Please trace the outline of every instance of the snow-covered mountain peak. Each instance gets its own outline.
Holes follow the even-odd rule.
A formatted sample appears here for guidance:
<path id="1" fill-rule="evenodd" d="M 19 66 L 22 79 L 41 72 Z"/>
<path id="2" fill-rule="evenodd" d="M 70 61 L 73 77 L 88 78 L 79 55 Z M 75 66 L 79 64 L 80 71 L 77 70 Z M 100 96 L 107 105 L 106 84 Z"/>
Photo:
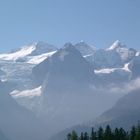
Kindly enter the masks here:
<path id="1" fill-rule="evenodd" d="M 65 43 L 63 48 L 61 49 L 70 49 L 74 48 L 73 44 L 69 42 L 67 43 Z"/>
<path id="2" fill-rule="evenodd" d="M 118 40 L 117 40 L 108 48 L 106 49 L 109 50 L 115 50 L 119 48 L 126 48 L 126 45 L 125 45 Z"/>
<path id="3" fill-rule="evenodd" d="M 58 49 L 54 46 L 50 44 L 42 42 L 43 41 L 38 41 L 40 42 L 33 43 L 33 44 L 35 48 L 35 49 L 30 55 L 32 56 L 39 55 L 50 52 L 55 51 Z"/>
<path id="4" fill-rule="evenodd" d="M 35 46 L 33 45 L 29 46 L 25 46 L 23 47 L 19 50 L 15 52 L 4 54 L 0 54 L 0 59 L 5 60 L 10 60 L 8 61 L 12 60 L 10 61 L 15 61 L 19 58 L 21 58 L 31 54 L 35 49 Z"/>
<path id="5" fill-rule="evenodd" d="M 36 42 L 29 45 L 26 45 L 17 50 L 10 52 L 12 53 L 0 54 L 0 60 L 11 61 L 18 62 L 16 61 L 21 62 L 25 62 L 33 64 L 37 64 L 41 62 L 49 56 L 56 52 L 57 48 L 52 45 L 46 43 L 39 41 L 41 42 Z"/>
<path id="6" fill-rule="evenodd" d="M 70 59 L 74 59 L 71 57 L 76 57 L 80 55 L 82 57 L 80 53 L 75 47 L 74 45 L 70 43 L 67 43 L 63 46 L 65 47 L 63 47 L 57 51 L 59 53 L 56 54 L 57 58 L 59 58 L 62 62 L 64 60 L 66 56 Z"/>
<path id="7" fill-rule="evenodd" d="M 132 60 L 134 56 L 135 58 L 136 50 L 135 49 L 129 48 L 118 40 L 114 42 L 110 48 L 106 49 L 108 51 L 113 51 L 117 52 L 120 56 L 123 63 L 127 63 L 131 60 Z"/>
<path id="8" fill-rule="evenodd" d="M 95 47 L 92 46 L 87 44 L 86 42 L 82 41 L 80 42 L 76 44 L 75 43 L 75 48 L 80 51 L 80 53 L 84 56 L 90 55 L 94 54 L 95 50 L 96 50 Z"/>
<path id="9" fill-rule="evenodd" d="M 78 46 L 89 46 L 87 43 L 82 40 L 74 45 Z"/>
<path id="10" fill-rule="evenodd" d="M 134 55 L 136 56 L 140 56 L 140 52 L 138 52 Z"/>
<path id="11" fill-rule="evenodd" d="M 85 74 L 87 78 L 89 74 L 89 70 L 86 69 L 89 68 L 91 73 L 93 68 L 84 58 L 83 58 L 81 54 L 71 43 L 66 43 L 63 48 L 60 49 L 54 54 L 52 56 L 35 67 L 34 67 L 33 71 L 33 75 L 35 75 L 35 77 L 37 77 L 38 80 L 39 78 L 42 84 L 42 79 L 44 79 L 44 75 L 46 75 L 47 74 L 45 73 L 50 73 L 50 68 L 51 70 L 51 75 L 53 72 L 53 76 L 56 75 L 61 78 L 67 76 L 65 77 L 79 77 L 84 79 L 85 77 L 84 78 Z M 94 70 L 92 74 L 94 75 Z M 85 73 L 88 73 L 87 76 Z M 82 75 L 84 73 L 84 75 L 83 77 Z M 81 76 L 80 73 L 81 73 L 82 73 Z M 40 73 L 42 74 L 37 74 Z M 82 72 L 81 70 L 82 68 Z M 43 74 L 44 72 L 45 74 Z M 54 78 L 56 78 L 55 76 Z M 77 78 L 73 78 L 75 79 Z M 41 71 L 43 72 L 40 72 Z M 72 76 L 73 75 L 75 76 Z"/>

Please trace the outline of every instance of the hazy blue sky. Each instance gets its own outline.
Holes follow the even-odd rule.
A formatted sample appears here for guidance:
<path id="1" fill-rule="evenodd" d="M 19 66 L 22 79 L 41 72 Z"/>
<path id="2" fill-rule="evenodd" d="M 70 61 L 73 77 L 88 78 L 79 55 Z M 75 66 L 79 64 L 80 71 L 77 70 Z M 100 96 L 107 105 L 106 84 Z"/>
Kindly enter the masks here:
<path id="1" fill-rule="evenodd" d="M 104 48 L 109 46 L 114 41 L 118 39 L 130 47 L 140 48 L 140 0 L 0 0 L 0 52 L 10 50 L 10 49 L 19 47 L 25 44 L 38 41 L 44 41 L 58 46 L 62 46 L 66 42 L 78 42 L 82 40 L 99 48 L 100 47 Z"/>

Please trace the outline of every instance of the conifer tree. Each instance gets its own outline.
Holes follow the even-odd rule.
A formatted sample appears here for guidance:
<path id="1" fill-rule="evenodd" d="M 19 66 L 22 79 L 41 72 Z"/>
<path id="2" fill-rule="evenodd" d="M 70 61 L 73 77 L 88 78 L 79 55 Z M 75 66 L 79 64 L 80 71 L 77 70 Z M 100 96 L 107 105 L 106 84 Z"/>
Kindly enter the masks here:
<path id="1" fill-rule="evenodd" d="M 97 134 L 94 130 L 94 128 L 92 128 L 90 139 L 91 140 L 97 140 Z"/>
<path id="2" fill-rule="evenodd" d="M 82 140 L 84 140 L 84 136 L 83 132 L 82 132 L 79 139 Z"/>
<path id="3" fill-rule="evenodd" d="M 123 128 L 120 128 L 119 131 L 119 133 L 121 140 L 127 140 L 127 134 Z"/>
<path id="4" fill-rule="evenodd" d="M 136 134 L 134 140 L 140 140 L 140 125 L 139 123 L 136 129 Z"/>
<path id="5" fill-rule="evenodd" d="M 118 128 L 115 128 L 113 136 L 114 140 L 121 140 L 119 130 Z"/>
<path id="6" fill-rule="evenodd" d="M 89 137 L 87 132 L 85 132 L 84 135 L 84 140 L 89 140 Z"/>
<path id="7" fill-rule="evenodd" d="M 76 132 L 74 131 L 72 131 L 71 136 L 71 140 L 78 140 L 78 136 Z"/>
<path id="8" fill-rule="evenodd" d="M 97 134 L 98 132 L 98 140 L 105 140 L 103 139 L 104 131 L 102 127 L 99 128 Z"/>
<path id="9" fill-rule="evenodd" d="M 71 140 L 71 134 L 70 132 L 67 136 L 67 140 Z"/>
<path id="10" fill-rule="evenodd" d="M 109 125 L 107 125 L 104 133 L 104 140 L 113 140 L 112 130 L 111 129 Z"/>
<path id="11" fill-rule="evenodd" d="M 130 134 L 129 136 L 130 140 L 134 140 L 134 139 L 136 135 L 136 127 L 134 125 L 131 129 Z"/>

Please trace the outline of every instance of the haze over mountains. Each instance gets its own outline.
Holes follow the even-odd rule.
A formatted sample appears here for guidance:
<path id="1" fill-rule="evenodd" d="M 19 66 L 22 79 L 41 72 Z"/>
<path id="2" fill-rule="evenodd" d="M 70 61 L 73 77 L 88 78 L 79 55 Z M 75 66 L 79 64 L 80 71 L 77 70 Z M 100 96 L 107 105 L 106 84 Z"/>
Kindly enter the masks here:
<path id="1" fill-rule="evenodd" d="M 102 125 L 106 123 L 109 123 L 113 125 L 121 125 L 128 126 L 132 125 L 132 122 L 136 123 L 140 115 L 139 110 L 140 78 L 140 52 L 132 48 L 128 48 L 119 41 L 115 41 L 112 45 L 106 49 L 98 49 L 89 45 L 82 41 L 74 45 L 70 43 L 66 43 L 62 48 L 58 48 L 52 45 L 41 42 L 31 44 L 6 54 L 0 54 L 0 84 L 1 88 L 0 101 L 1 106 L 0 111 L 3 117 L 0 120 L 0 129 L 10 140 L 17 140 L 20 138 L 24 140 L 40 139 L 41 140 L 48 139 L 58 133 L 68 128 L 81 124 L 86 123 L 86 127 L 93 125 Z M 125 118 L 127 118 L 125 124 L 122 123 Z M 133 113 L 135 117 L 130 117 Z M 126 111 L 130 112 L 123 114 Z M 59 133 L 57 137 L 59 140 Z M 131 122 L 128 120 L 133 119 Z"/>

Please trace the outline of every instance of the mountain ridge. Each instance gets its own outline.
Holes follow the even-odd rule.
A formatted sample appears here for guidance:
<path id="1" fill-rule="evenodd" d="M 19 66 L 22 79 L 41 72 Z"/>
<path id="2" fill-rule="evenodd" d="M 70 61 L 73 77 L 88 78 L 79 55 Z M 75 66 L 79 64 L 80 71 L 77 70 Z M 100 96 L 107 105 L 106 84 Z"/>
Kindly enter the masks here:
<path id="1" fill-rule="evenodd" d="M 121 42 L 116 42 L 114 47 L 111 48 L 111 50 L 105 49 L 96 49 L 84 42 L 81 42 L 74 45 L 70 43 L 66 43 L 63 47 L 59 48 L 59 49 L 44 43 L 40 42 L 35 44 L 30 45 L 8 54 L 0 54 L 0 77 L 1 81 L 6 83 L 5 85 L 5 89 L 9 87 L 12 89 L 7 93 L 10 97 L 24 108 L 28 109 L 29 113 L 31 111 L 38 119 L 43 121 L 47 128 L 45 128 L 48 132 L 47 138 L 53 135 L 59 131 L 63 130 L 77 124 L 81 124 L 97 117 L 110 108 L 116 103 L 116 101 L 133 90 L 134 90 L 139 86 L 137 78 L 140 76 L 139 69 L 139 51 L 129 48 L 123 45 L 120 48 Z"/>

